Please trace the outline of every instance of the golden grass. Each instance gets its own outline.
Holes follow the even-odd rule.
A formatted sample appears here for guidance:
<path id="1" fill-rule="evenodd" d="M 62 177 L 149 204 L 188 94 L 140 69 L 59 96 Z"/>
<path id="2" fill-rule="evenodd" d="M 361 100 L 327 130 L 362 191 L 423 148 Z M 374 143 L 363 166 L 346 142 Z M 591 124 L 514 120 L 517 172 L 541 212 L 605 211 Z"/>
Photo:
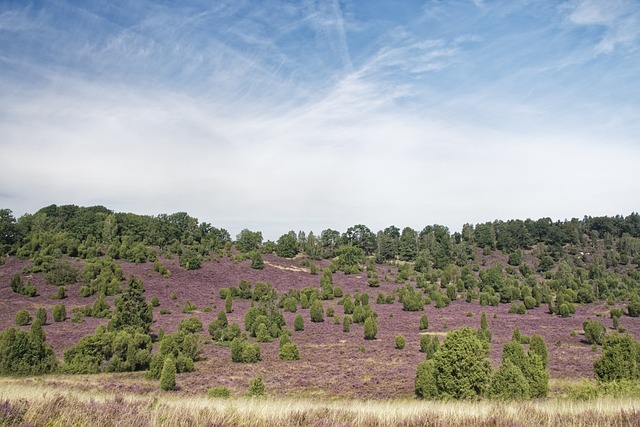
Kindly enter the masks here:
<path id="1" fill-rule="evenodd" d="M 407 400 L 360 401 L 356 400 L 328 400 L 301 398 L 248 399 L 244 398 L 216 399 L 159 392 L 147 395 L 121 394 L 93 391 L 80 391 L 57 382 L 53 385 L 42 379 L 0 379 L 0 425 L 73 426 L 245 426 L 436 426 L 620 426 L 640 424 L 640 399 L 599 399 L 587 402 L 581 402 L 564 399 L 551 399 L 542 401 L 507 403 L 485 401 L 475 402 L 438 402 Z"/>

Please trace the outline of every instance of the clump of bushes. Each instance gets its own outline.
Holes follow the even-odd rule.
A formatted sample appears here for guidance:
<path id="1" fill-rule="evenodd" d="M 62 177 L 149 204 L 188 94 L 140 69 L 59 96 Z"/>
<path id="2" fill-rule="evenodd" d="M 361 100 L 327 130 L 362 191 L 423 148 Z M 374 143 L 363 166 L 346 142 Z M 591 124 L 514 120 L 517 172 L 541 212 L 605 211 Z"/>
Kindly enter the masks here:
<path id="1" fill-rule="evenodd" d="M 25 326 L 31 323 L 32 319 L 32 318 L 27 310 L 21 310 L 16 313 L 15 320 L 17 326 Z"/>
<path id="2" fill-rule="evenodd" d="M 259 345 L 255 343 L 249 343 L 246 339 L 239 337 L 234 339 L 231 343 L 231 356 L 232 362 L 239 363 L 255 363 L 261 360 L 261 353 Z"/>
<path id="3" fill-rule="evenodd" d="M 10 286 L 13 292 L 29 297 L 33 297 L 37 296 L 37 288 L 32 284 L 30 280 L 27 280 L 26 286 L 22 278 L 18 273 L 11 278 L 10 282 Z"/>
<path id="4" fill-rule="evenodd" d="M 207 392 L 207 396 L 210 398 L 228 398 L 230 395 L 229 389 L 227 387 L 221 386 L 215 386 L 217 387 L 210 388 Z"/>

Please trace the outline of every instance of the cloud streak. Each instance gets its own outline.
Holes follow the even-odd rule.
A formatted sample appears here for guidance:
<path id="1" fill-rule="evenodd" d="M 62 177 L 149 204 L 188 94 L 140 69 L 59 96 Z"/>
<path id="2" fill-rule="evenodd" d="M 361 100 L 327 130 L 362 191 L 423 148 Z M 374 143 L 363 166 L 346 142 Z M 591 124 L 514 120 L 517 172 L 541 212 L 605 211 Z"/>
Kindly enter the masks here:
<path id="1" fill-rule="evenodd" d="M 507 13 L 486 2 L 433 12 L 416 5 L 414 20 L 394 21 L 393 16 L 365 22 L 359 4 L 306 2 L 302 7 L 274 1 L 262 6 L 241 2 L 178 6 L 139 5 L 134 11 L 120 6 L 107 13 L 91 2 L 85 11 L 63 2 L 43 10 L 0 8 L 0 65 L 12 71 L 0 77 L 0 158 L 0 203 L 21 215 L 51 203 L 102 204 L 114 209 L 149 214 L 184 211 L 236 233 L 245 226 L 261 230 L 272 240 L 289 230 L 343 229 L 360 222 L 375 230 L 393 224 L 418 228 L 437 222 L 458 230 L 464 222 L 548 216 L 559 219 L 575 216 L 628 213 L 638 208 L 632 196 L 640 190 L 631 173 L 640 159 L 637 143 L 638 89 L 627 85 L 634 80 L 636 39 L 616 43 L 606 55 L 590 55 L 625 15 L 615 11 L 606 14 L 587 2 L 535 10 L 534 22 L 512 24 L 513 19 L 525 19 L 522 8 L 513 6 Z M 586 44 L 576 37 L 587 26 L 606 23 L 605 33 L 593 35 Z M 472 24 L 458 31 L 446 15 L 476 16 Z M 547 52 L 551 40 L 562 52 Z M 441 19 L 455 28 L 441 29 Z"/>

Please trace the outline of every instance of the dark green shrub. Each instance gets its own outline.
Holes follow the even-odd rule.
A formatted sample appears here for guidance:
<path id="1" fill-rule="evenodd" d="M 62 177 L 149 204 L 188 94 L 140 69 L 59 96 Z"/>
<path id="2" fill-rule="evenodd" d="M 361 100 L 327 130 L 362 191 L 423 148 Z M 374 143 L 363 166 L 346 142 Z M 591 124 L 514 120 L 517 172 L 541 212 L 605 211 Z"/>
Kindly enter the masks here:
<path id="1" fill-rule="evenodd" d="M 631 317 L 640 317 L 640 299 L 634 299 L 628 304 L 627 309 L 628 315 Z"/>
<path id="2" fill-rule="evenodd" d="M 297 331 L 304 331 L 304 322 L 303 318 L 301 314 L 297 314 L 294 320 L 294 330 Z"/>
<path id="3" fill-rule="evenodd" d="M 493 375 L 488 390 L 488 396 L 497 400 L 525 400 L 530 398 L 529 383 L 520 369 L 508 360 L 502 363 L 497 371 Z"/>
<path id="4" fill-rule="evenodd" d="M 395 348 L 400 350 L 404 349 L 405 345 L 405 340 L 404 336 L 400 335 L 396 335 L 395 340 Z"/>
<path id="5" fill-rule="evenodd" d="M 64 286 L 60 286 L 62 287 L 58 287 L 57 292 L 55 299 L 61 300 L 66 298 L 66 290 Z"/>
<path id="6" fill-rule="evenodd" d="M 419 328 L 422 332 L 422 330 L 427 330 L 429 325 L 428 318 L 429 317 L 425 314 L 423 314 L 420 319 L 420 323 Z"/>
<path id="7" fill-rule="evenodd" d="M 587 320 L 583 323 L 583 327 L 586 343 L 591 344 L 602 345 L 604 341 L 606 334 L 606 328 L 600 322 L 592 320 Z"/>
<path id="8" fill-rule="evenodd" d="M 432 358 L 435 368 L 435 384 L 438 397 L 458 399 L 472 399 L 476 398 L 484 393 L 489 382 L 492 369 L 485 343 L 477 338 L 476 332 L 470 328 L 466 327 L 450 332 L 444 342 L 435 353 Z"/>
<path id="9" fill-rule="evenodd" d="M 47 313 L 45 308 L 41 307 L 37 309 L 36 316 L 36 320 L 42 325 L 46 325 L 47 319 Z"/>
<path id="10" fill-rule="evenodd" d="M 142 281 L 138 280 L 131 276 L 128 284 L 122 296 L 116 300 L 115 307 L 108 325 L 109 331 L 115 331 L 127 329 L 138 330 L 148 335 L 153 318 L 153 311 L 151 305 L 147 303 L 143 296 L 144 290 Z"/>
<path id="11" fill-rule="evenodd" d="M 55 305 L 53 308 L 53 318 L 54 322 L 64 322 L 66 319 L 66 309 L 65 305 Z"/>
<path id="12" fill-rule="evenodd" d="M 264 262 L 259 252 L 257 251 L 252 251 L 249 255 L 250 260 L 251 258 L 251 268 L 254 269 L 263 269 L 264 267 Z"/>
<path id="13" fill-rule="evenodd" d="M 524 298 L 524 304 L 525 308 L 529 310 L 535 308 L 537 304 L 537 300 L 533 297 L 532 296 L 528 296 Z"/>
<path id="14" fill-rule="evenodd" d="M 350 316 L 346 315 L 345 315 L 343 319 L 343 332 L 350 332 L 350 327 L 352 322 L 352 318 Z"/>
<path id="15" fill-rule="evenodd" d="M 26 332 L 16 328 L 8 328 L 0 332 L 0 374 L 5 375 L 38 375 L 52 372 L 57 369 L 57 363 L 55 355 L 51 346 L 45 344 L 45 335 L 41 323 L 37 321 L 31 325 L 31 330 Z M 0 422 L 2 419 L 0 414 Z"/>
<path id="16" fill-rule="evenodd" d="M 425 334 L 420 336 L 420 351 L 424 353 L 427 360 L 431 359 L 440 346 L 440 342 L 438 337 L 434 335 Z"/>
<path id="17" fill-rule="evenodd" d="M 210 388 L 207 393 L 208 398 L 227 398 L 231 395 L 227 387 L 221 386 L 215 386 L 217 387 Z"/>
<path id="18" fill-rule="evenodd" d="M 287 297 L 283 302 L 283 309 L 288 312 L 295 313 L 297 310 L 297 301 L 296 299 L 292 297 Z"/>
<path id="19" fill-rule="evenodd" d="M 16 313 L 15 320 L 17 326 L 25 326 L 31 323 L 32 319 L 30 315 L 27 310 L 21 310 Z"/>
<path id="20" fill-rule="evenodd" d="M 196 317 L 189 317 L 191 318 L 181 320 L 178 326 L 178 330 L 187 333 L 194 333 L 199 332 L 203 330 L 203 325 L 201 321 Z"/>
<path id="21" fill-rule="evenodd" d="M 281 360 L 291 361 L 300 359 L 299 351 L 297 346 L 290 342 L 280 346 L 279 356 Z"/>
<path id="22" fill-rule="evenodd" d="M 53 285 L 60 286 L 76 283 L 78 281 L 79 273 L 77 269 L 72 266 L 67 262 L 59 260 L 52 265 L 46 270 L 49 270 L 45 273 L 45 277 L 49 283 Z"/>
<path id="23" fill-rule="evenodd" d="M 343 304 L 344 312 L 345 315 L 352 315 L 354 311 L 355 305 L 350 295 L 346 295 L 344 298 Z"/>
<path id="24" fill-rule="evenodd" d="M 158 307 L 160 305 L 159 300 L 157 296 L 153 296 L 151 299 L 151 305 L 154 307 Z"/>
<path id="25" fill-rule="evenodd" d="M 94 303 L 92 307 L 92 316 L 98 318 L 103 318 L 108 316 L 110 308 L 105 296 L 102 292 L 100 294 Z"/>
<path id="26" fill-rule="evenodd" d="M 259 397 L 264 396 L 265 392 L 265 388 L 262 377 L 261 375 L 258 375 L 252 379 L 249 385 L 249 387 L 246 393 L 246 397 Z"/>
<path id="27" fill-rule="evenodd" d="M 311 306 L 310 311 L 310 320 L 313 322 L 323 322 L 324 320 L 324 313 L 322 304 L 320 301 L 316 300 Z"/>
<path id="28" fill-rule="evenodd" d="M 171 356 L 167 356 L 164 360 L 162 371 L 160 377 L 160 386 L 161 390 L 166 391 L 171 391 L 176 389 L 176 360 Z"/>
<path id="29" fill-rule="evenodd" d="M 187 300 L 182 310 L 182 313 L 186 314 L 190 314 L 194 312 L 197 308 L 194 304 L 190 303 L 191 302 Z"/>
<path id="30" fill-rule="evenodd" d="M 373 340 L 376 338 L 377 332 L 377 325 L 375 320 L 373 317 L 369 317 L 365 320 L 364 325 L 364 338 L 367 340 Z"/>
<path id="31" fill-rule="evenodd" d="M 637 381 L 640 376 L 638 365 L 638 359 L 639 345 L 637 341 L 629 335 L 616 333 L 605 338 L 603 345 L 602 355 L 594 362 L 594 373 L 599 382 L 605 382 L 625 380 Z"/>
<path id="32" fill-rule="evenodd" d="M 565 318 L 569 317 L 571 313 L 569 307 L 567 303 L 564 303 L 559 306 L 558 312 L 561 317 Z"/>
<path id="33" fill-rule="evenodd" d="M 547 348 L 546 343 L 543 338 L 539 335 L 533 335 L 530 340 L 529 353 L 529 357 L 533 353 L 537 354 L 541 359 L 544 368 L 546 369 L 548 366 L 548 352 Z"/>
<path id="34" fill-rule="evenodd" d="M 231 357 L 233 362 L 238 363 L 255 363 L 261 360 L 261 354 L 259 345 L 257 344 L 247 342 L 245 339 L 239 338 L 235 338 L 231 343 Z"/>
<path id="35" fill-rule="evenodd" d="M 418 363 L 415 381 L 415 394 L 418 399 L 431 399 L 439 397 L 439 392 L 436 383 L 436 368 L 434 360 L 431 359 Z"/>

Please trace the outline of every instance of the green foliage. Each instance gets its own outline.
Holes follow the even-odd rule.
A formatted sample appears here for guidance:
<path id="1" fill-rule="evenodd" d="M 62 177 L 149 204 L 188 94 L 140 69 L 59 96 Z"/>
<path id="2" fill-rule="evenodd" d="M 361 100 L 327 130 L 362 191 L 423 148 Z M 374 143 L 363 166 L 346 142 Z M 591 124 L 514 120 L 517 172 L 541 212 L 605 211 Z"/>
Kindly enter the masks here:
<path id="1" fill-rule="evenodd" d="M 54 322 L 64 322 L 66 319 L 66 309 L 65 305 L 54 305 L 52 313 Z"/>
<path id="2" fill-rule="evenodd" d="M 253 251 L 249 254 L 249 258 L 251 259 L 251 268 L 260 270 L 264 268 L 264 262 L 261 255 L 258 251 Z"/>
<path id="3" fill-rule="evenodd" d="M 10 328 L 6 329 L 0 333 L 0 374 L 5 375 L 38 375 L 52 372 L 57 369 L 57 362 L 52 347 L 45 343 L 45 336 L 41 322 L 37 321 L 33 323 L 29 332 L 25 332 L 16 328 Z"/>
<path id="4" fill-rule="evenodd" d="M 420 335 L 420 351 L 424 353 L 427 360 L 431 359 L 436 352 L 440 346 L 440 341 L 437 336 L 428 334 Z"/>
<path id="5" fill-rule="evenodd" d="M 421 295 L 415 291 L 414 287 L 408 284 L 406 287 L 402 288 L 399 295 L 399 299 L 403 306 L 403 311 L 422 311 L 424 308 L 424 301 L 422 295 Z"/>
<path id="6" fill-rule="evenodd" d="M 367 340 L 372 340 L 376 339 L 377 331 L 378 329 L 377 324 L 374 318 L 373 317 L 369 317 L 365 320 L 364 325 L 364 338 Z"/>
<path id="7" fill-rule="evenodd" d="M 261 360 L 261 354 L 259 345 L 254 343 L 250 343 L 244 339 L 239 337 L 234 339 L 231 343 L 231 356 L 232 362 L 239 363 L 255 363 Z"/>
<path id="8" fill-rule="evenodd" d="M 310 320 L 313 322 L 323 322 L 324 320 L 324 312 L 322 304 L 320 301 L 316 300 L 317 301 L 314 301 L 310 308 Z"/>
<path id="9" fill-rule="evenodd" d="M 533 353 L 537 354 L 540 358 L 542 362 L 544 369 L 547 369 L 548 365 L 548 352 L 546 343 L 543 338 L 539 335 L 533 335 L 530 340 L 529 353 L 529 357 Z"/>
<path id="10" fill-rule="evenodd" d="M 241 252 L 246 253 L 258 250 L 262 242 L 263 238 L 261 232 L 254 232 L 247 229 L 243 229 L 237 236 L 235 244 L 237 249 Z"/>
<path id="11" fill-rule="evenodd" d="M 72 284 L 77 282 L 79 277 L 79 271 L 67 262 L 58 260 L 49 266 L 48 266 L 45 273 L 46 280 L 52 285 L 61 286 Z"/>
<path id="12" fill-rule="evenodd" d="M 155 271 L 161 275 L 162 277 L 167 278 L 171 277 L 171 273 L 169 269 L 163 264 L 158 260 L 154 261 L 154 271 Z"/>
<path id="13" fill-rule="evenodd" d="M 151 348 L 152 344 L 150 336 L 136 331 L 107 331 L 102 325 L 96 329 L 95 333 L 84 336 L 74 345 L 64 351 L 64 372 L 78 374 L 86 374 L 102 372 L 117 372 L 134 371 L 147 369 L 151 360 Z"/>
<path id="14" fill-rule="evenodd" d="M 146 302 L 143 295 L 144 291 L 142 280 L 138 280 L 131 276 L 127 288 L 121 297 L 116 299 L 114 311 L 108 325 L 109 331 L 130 330 L 137 330 L 142 332 L 148 334 L 153 318 L 152 306 Z"/>
<path id="15" fill-rule="evenodd" d="M 199 332 L 203 330 L 203 325 L 201 321 L 196 317 L 189 317 L 191 318 L 181 320 L 178 326 L 178 330 L 187 333 L 194 333 Z"/>
<path id="16" fill-rule="evenodd" d="M 561 317 L 566 318 L 570 316 L 571 314 L 570 308 L 569 307 L 567 303 L 564 303 L 560 305 L 558 309 L 558 312 Z"/>
<path id="17" fill-rule="evenodd" d="M 290 342 L 280 346 L 279 354 L 280 360 L 286 360 L 288 361 L 299 360 L 300 358 L 298 347 Z"/>
<path id="18" fill-rule="evenodd" d="M 207 396 L 210 398 L 228 398 L 230 395 L 229 389 L 227 387 L 221 386 L 215 386 L 217 387 L 210 388 L 207 392 Z"/>
<path id="19" fill-rule="evenodd" d="M 288 258 L 292 258 L 296 256 L 299 252 L 299 248 L 297 236 L 293 230 L 279 237 L 276 243 L 275 250 L 276 254 L 281 257 Z"/>
<path id="20" fill-rule="evenodd" d="M 349 245 L 342 245 L 337 249 L 336 253 L 338 257 L 334 262 L 334 269 L 349 274 L 354 274 L 359 273 L 362 269 L 360 265 L 364 258 L 364 252 L 360 247 Z"/>
<path id="21" fill-rule="evenodd" d="M 486 314 L 485 312 L 482 312 L 480 326 L 481 329 L 485 330 L 489 329 L 488 327 L 488 323 L 487 319 Z"/>
<path id="22" fill-rule="evenodd" d="M 187 300 L 182 310 L 182 313 L 187 314 L 193 313 L 197 308 L 197 307 L 188 300 Z"/>
<path id="23" fill-rule="evenodd" d="M 344 313 L 345 315 L 349 314 L 349 315 L 353 314 L 355 306 L 355 305 L 350 295 L 346 295 L 344 298 L 343 305 Z"/>
<path id="24" fill-rule="evenodd" d="M 162 370 L 160 377 L 160 389 L 164 391 L 172 391 L 176 389 L 176 361 L 172 355 L 165 357 Z"/>
<path id="25" fill-rule="evenodd" d="M 187 270 L 196 270 L 200 268 L 203 260 L 202 256 L 199 252 L 192 248 L 189 248 L 181 254 L 179 258 L 180 265 Z"/>
<path id="26" fill-rule="evenodd" d="M 483 342 L 477 338 L 476 332 L 470 328 L 466 327 L 450 332 L 444 342 L 435 353 L 432 359 L 435 367 L 435 383 L 438 397 L 458 399 L 472 399 L 482 396 L 488 385 L 492 369 L 491 364 L 487 356 L 487 348 Z"/>
<path id="27" fill-rule="evenodd" d="M 262 377 L 261 375 L 258 375 L 252 379 L 249 385 L 249 387 L 246 393 L 246 397 L 260 397 L 264 396 L 265 392 L 265 388 Z"/>
<path id="28" fill-rule="evenodd" d="M 42 325 L 46 325 L 47 319 L 47 313 L 45 308 L 41 307 L 37 309 L 36 314 L 36 321 L 37 321 Z"/>
<path id="29" fill-rule="evenodd" d="M 102 259 L 87 261 L 81 275 L 81 279 L 85 284 L 81 289 L 82 296 L 90 296 L 96 293 L 101 293 L 107 296 L 114 295 L 121 292 L 121 283 L 124 279 L 124 274 L 121 267 L 112 260 Z"/>
<path id="30" fill-rule="evenodd" d="M 594 362 L 594 373 L 599 382 L 605 382 L 625 380 L 637 381 L 640 377 L 638 366 L 639 345 L 637 341 L 629 335 L 616 333 L 605 338 L 603 345 L 602 355 Z"/>
<path id="31" fill-rule="evenodd" d="M 606 328 L 600 322 L 592 320 L 586 320 L 583 324 L 583 328 L 586 342 L 589 344 L 593 344 L 602 345 L 604 341 L 606 334 Z"/>
<path id="32" fill-rule="evenodd" d="M 106 300 L 105 295 L 101 293 L 98 297 L 94 303 L 92 307 L 92 316 L 98 318 L 104 318 L 108 316 L 110 310 L 110 306 Z"/>
<path id="33" fill-rule="evenodd" d="M 405 345 L 405 339 L 403 335 L 398 334 L 395 338 L 395 348 L 400 350 L 404 349 Z"/>
<path id="34" fill-rule="evenodd" d="M 427 330 L 429 325 L 428 316 L 425 314 L 423 314 L 420 319 L 419 330 L 424 331 L 422 330 Z"/>
<path id="35" fill-rule="evenodd" d="M 440 394 L 436 384 L 437 371 L 434 360 L 431 359 L 418 363 L 415 381 L 415 394 L 418 399 L 432 399 L 440 397 Z"/>
<path id="36" fill-rule="evenodd" d="M 520 369 L 510 361 L 507 360 L 502 363 L 497 371 L 493 375 L 487 393 L 489 397 L 498 400 L 524 400 L 530 398 L 529 383 Z"/>
<path id="37" fill-rule="evenodd" d="M 352 318 L 350 316 L 346 315 L 345 315 L 343 319 L 343 332 L 350 332 L 350 327 L 352 322 Z"/>
<path id="38" fill-rule="evenodd" d="M 231 313 L 233 312 L 232 299 L 231 295 L 232 294 L 228 293 L 225 299 L 225 312 L 227 313 Z"/>
<path id="39" fill-rule="evenodd" d="M 640 317 L 640 299 L 633 299 L 627 306 L 627 312 L 630 317 Z"/>
<path id="40" fill-rule="evenodd" d="M 294 320 L 294 330 L 297 331 L 304 331 L 304 322 L 303 318 L 301 314 L 297 314 Z"/>
<path id="41" fill-rule="evenodd" d="M 25 326 L 30 324 L 32 320 L 32 318 L 27 310 L 21 310 L 16 313 L 15 320 L 17 326 Z"/>

